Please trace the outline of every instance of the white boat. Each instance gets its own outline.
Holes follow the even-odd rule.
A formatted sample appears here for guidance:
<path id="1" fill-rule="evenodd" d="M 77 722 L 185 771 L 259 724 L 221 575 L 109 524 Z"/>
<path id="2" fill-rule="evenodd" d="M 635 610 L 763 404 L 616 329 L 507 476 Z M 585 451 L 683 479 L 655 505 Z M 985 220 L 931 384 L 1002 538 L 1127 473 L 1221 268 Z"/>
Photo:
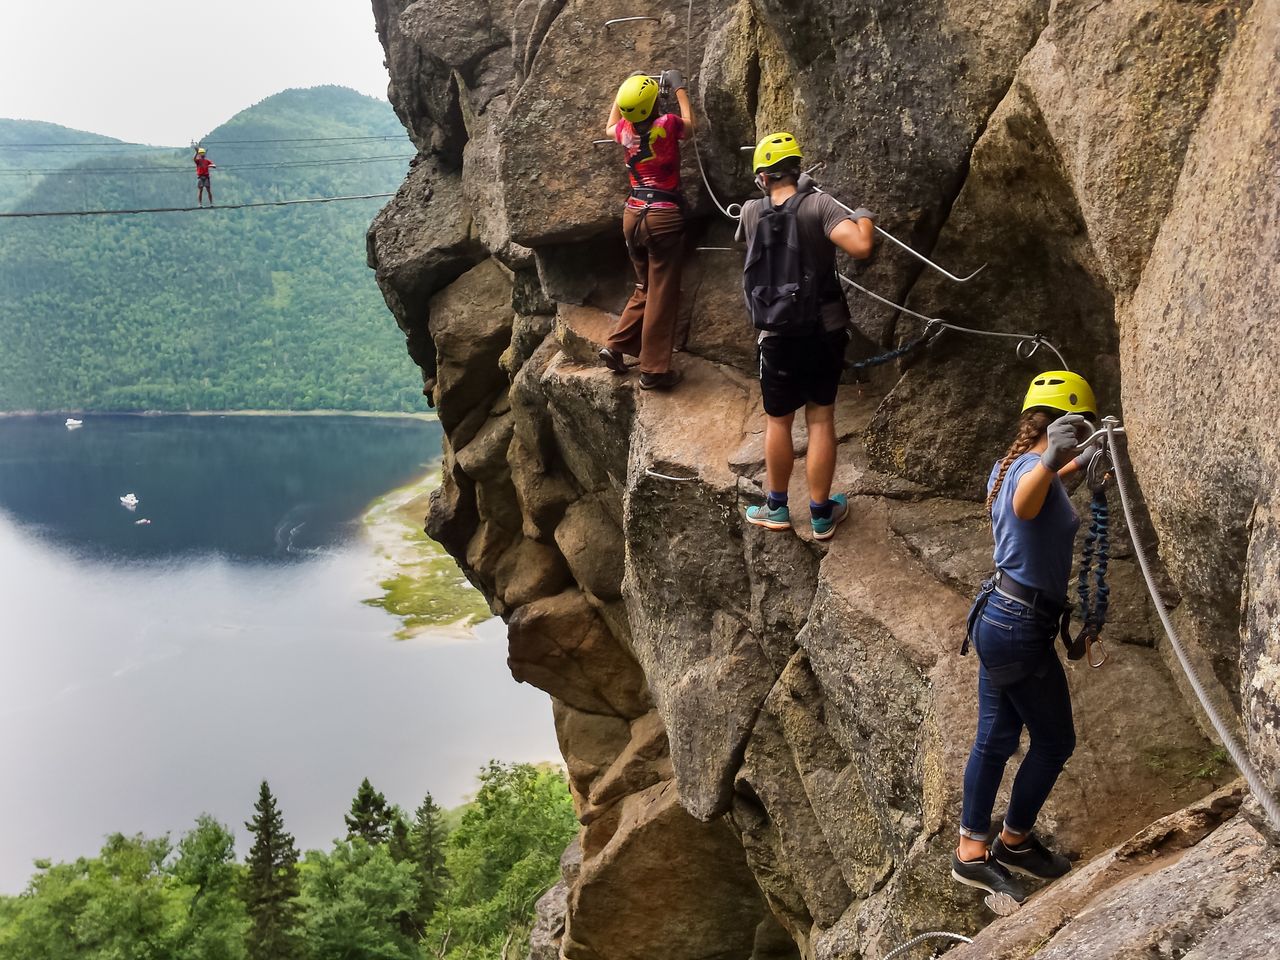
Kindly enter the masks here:
<path id="1" fill-rule="evenodd" d="M 75 429 L 80 427 L 84 424 L 82 420 L 71 418 L 67 418 L 65 422 L 66 429 Z"/>
<path id="2" fill-rule="evenodd" d="M 135 525 L 149 525 L 153 522 L 147 518 L 141 518 L 135 521 Z"/>
<path id="3" fill-rule="evenodd" d="M 131 511 L 135 510 L 140 501 L 138 497 L 132 493 L 129 493 L 119 498 L 121 504 Z"/>

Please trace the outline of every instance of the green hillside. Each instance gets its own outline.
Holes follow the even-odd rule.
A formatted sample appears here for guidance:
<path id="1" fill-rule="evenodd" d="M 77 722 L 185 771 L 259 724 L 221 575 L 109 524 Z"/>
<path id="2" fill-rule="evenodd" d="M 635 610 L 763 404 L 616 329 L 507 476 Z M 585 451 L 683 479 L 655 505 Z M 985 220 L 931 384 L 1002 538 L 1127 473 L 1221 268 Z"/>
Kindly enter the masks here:
<path id="1" fill-rule="evenodd" d="M 0 119 L 0 211 L 11 209 L 15 201 L 31 190 L 42 179 L 40 171 L 63 168 L 76 163 L 84 154 L 67 145 L 91 143 L 103 145 L 94 153 L 108 153 L 123 148 L 112 146 L 121 142 L 111 138 L 40 121 Z"/>
<path id="2" fill-rule="evenodd" d="M 365 263 L 364 232 L 383 200 L 278 208 L 218 209 L 169 214 L 22 220 L 0 219 L 0 410 L 255 409 L 423 410 L 415 371 Z M 216 201 L 223 205 L 268 200 L 394 192 L 414 151 L 388 104 L 341 87 L 283 91 L 242 112 L 206 136 Z M 15 210 L 81 210 L 195 205 L 196 189 L 190 149 L 83 147 L 76 163 L 45 177 L 10 206 Z"/>

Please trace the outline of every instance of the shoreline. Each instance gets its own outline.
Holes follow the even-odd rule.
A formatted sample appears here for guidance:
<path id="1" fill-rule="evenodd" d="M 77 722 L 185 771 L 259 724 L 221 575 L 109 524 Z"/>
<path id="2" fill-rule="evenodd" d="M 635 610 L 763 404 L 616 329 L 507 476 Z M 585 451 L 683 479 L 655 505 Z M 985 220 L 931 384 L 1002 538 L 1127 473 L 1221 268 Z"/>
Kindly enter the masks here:
<path id="1" fill-rule="evenodd" d="M 375 419 L 411 419 L 427 421 L 439 420 L 435 411 L 418 412 L 322 410 L 204 410 L 182 411 L 87 411 L 65 410 L 61 411 L 0 411 L 0 419 L 12 418 L 67 417 L 133 417 L 144 418 L 177 417 L 349 417 Z"/>
<path id="2" fill-rule="evenodd" d="M 401 641 L 421 639 L 449 642 L 470 642 L 478 639 L 473 629 L 493 616 L 481 594 L 468 581 L 452 557 L 421 528 L 430 495 L 440 482 L 440 469 L 437 463 L 424 476 L 375 498 L 359 517 L 379 570 L 374 574 L 379 596 L 363 599 L 363 604 L 380 608 L 400 622 L 394 638 Z"/>

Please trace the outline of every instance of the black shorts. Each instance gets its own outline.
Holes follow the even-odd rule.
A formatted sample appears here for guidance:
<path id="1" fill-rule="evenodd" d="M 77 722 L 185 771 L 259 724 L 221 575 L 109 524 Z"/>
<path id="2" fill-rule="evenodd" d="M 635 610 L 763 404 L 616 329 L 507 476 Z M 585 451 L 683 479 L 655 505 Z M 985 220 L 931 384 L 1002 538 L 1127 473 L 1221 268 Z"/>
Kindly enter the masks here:
<path id="1" fill-rule="evenodd" d="M 205 175 L 201 176 L 197 175 L 197 183 L 198 187 L 210 187 L 210 175 Z"/>
<path id="2" fill-rule="evenodd" d="M 759 371 L 764 408 L 767 415 L 778 417 L 788 415 L 810 403 L 821 406 L 834 404 L 844 364 L 844 355 L 849 339 L 847 330 L 832 331 L 798 337 L 778 336 L 765 337 L 759 344 Z"/>

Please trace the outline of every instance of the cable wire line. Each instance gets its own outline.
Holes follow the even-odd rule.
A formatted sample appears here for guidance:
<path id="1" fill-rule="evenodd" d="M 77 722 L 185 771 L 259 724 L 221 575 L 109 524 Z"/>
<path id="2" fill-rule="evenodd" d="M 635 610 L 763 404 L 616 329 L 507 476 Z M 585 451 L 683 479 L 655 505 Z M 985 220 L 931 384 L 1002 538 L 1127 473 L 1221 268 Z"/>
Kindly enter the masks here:
<path id="1" fill-rule="evenodd" d="M 394 193 L 296 199 L 290 200 L 264 201 L 204 207 L 180 207 L 69 211 L 0 212 L 0 218 L 33 218 L 147 214 L 190 212 L 201 210 L 226 210 L 265 207 L 280 207 L 307 204 L 390 198 Z"/>
<path id="2" fill-rule="evenodd" d="M 188 166 L 178 167 L 74 167 L 0 170 L 0 176 L 60 176 L 64 175 L 91 176 L 136 173 L 194 174 L 194 168 Z M 413 155 L 387 155 L 371 157 L 346 157 L 292 161 L 255 162 L 217 166 L 219 171 L 335 165 L 350 165 L 395 160 L 408 161 L 413 159 Z"/>
<path id="3" fill-rule="evenodd" d="M 1142 538 L 1138 534 L 1132 502 L 1130 467 L 1126 451 L 1117 456 L 1115 440 L 1117 425 L 1112 421 L 1106 423 L 1107 444 L 1113 454 L 1112 459 L 1125 520 L 1131 533 L 1130 540 L 1151 599 L 1178 661 L 1201 707 L 1232 761 L 1245 779 L 1251 791 L 1275 829 L 1280 830 L 1280 805 L 1271 791 L 1271 786 L 1251 763 L 1248 754 L 1235 738 L 1231 727 L 1225 722 L 1205 688 L 1197 670 L 1181 642 L 1155 578 Z"/>
<path id="4" fill-rule="evenodd" d="M 379 135 L 355 135 L 344 137 L 236 139 L 202 141 L 200 145 L 214 146 L 248 144 L 292 143 L 290 144 L 344 142 L 348 143 L 389 140 L 394 139 L 407 139 L 407 135 L 402 132 Z M 51 149 L 58 150 L 64 148 L 127 148 L 172 151 L 191 149 L 187 146 L 168 146 L 119 141 L 100 141 L 98 142 L 65 142 L 0 143 L 0 149 Z"/>

